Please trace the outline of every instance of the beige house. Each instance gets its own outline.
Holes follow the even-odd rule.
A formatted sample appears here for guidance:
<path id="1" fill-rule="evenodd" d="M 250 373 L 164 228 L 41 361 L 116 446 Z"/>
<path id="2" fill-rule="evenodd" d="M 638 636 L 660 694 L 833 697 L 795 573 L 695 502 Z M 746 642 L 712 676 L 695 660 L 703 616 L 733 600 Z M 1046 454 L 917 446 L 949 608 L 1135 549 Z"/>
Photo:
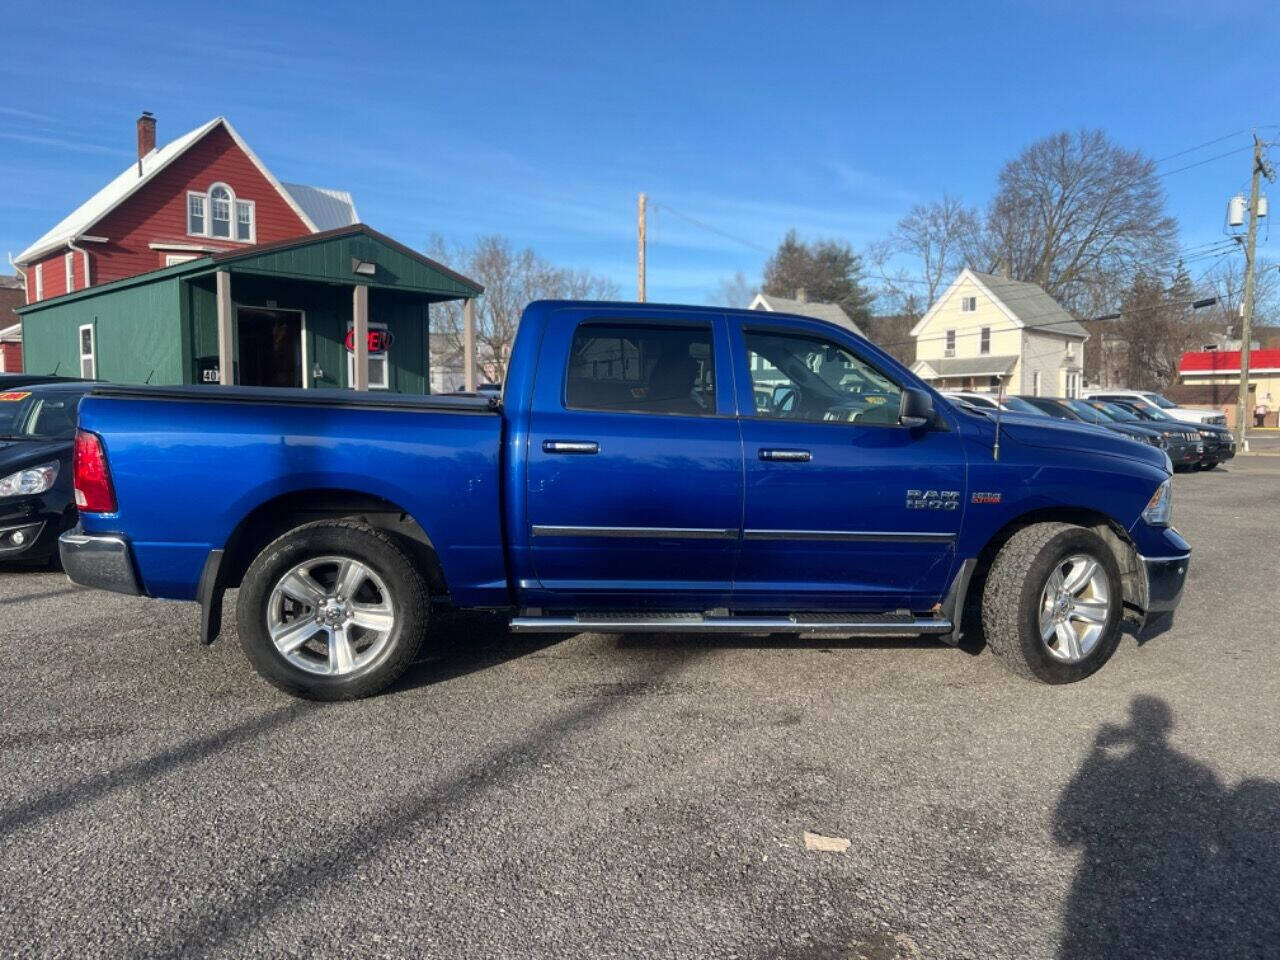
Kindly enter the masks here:
<path id="1" fill-rule="evenodd" d="M 1084 342 L 1090 334 L 1039 286 L 965 268 L 910 332 L 916 341 L 917 359 L 911 370 L 939 389 L 990 390 L 1041 396 L 1079 396 L 1082 384 Z"/>

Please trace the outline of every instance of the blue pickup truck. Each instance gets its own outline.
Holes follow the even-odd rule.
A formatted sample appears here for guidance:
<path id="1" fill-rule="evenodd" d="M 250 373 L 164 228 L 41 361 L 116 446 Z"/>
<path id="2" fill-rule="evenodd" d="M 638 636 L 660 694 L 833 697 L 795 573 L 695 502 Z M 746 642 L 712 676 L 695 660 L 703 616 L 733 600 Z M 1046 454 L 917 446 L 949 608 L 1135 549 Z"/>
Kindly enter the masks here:
<path id="1" fill-rule="evenodd" d="M 202 604 L 202 641 L 218 636 L 223 592 L 238 585 L 238 636 L 251 663 L 268 681 L 293 694 L 322 700 L 369 696 L 393 681 L 416 656 L 437 612 L 446 607 L 503 611 L 516 632 L 784 633 L 880 636 L 933 635 L 949 643 L 980 635 L 1015 673 L 1050 684 L 1082 680 L 1106 662 L 1118 644 L 1122 620 L 1172 612 L 1182 593 L 1191 548 L 1171 526 L 1171 467 L 1165 452 L 1097 427 L 952 405 L 870 342 L 826 323 L 771 313 L 632 303 L 538 302 L 528 306 L 516 337 L 502 396 L 397 396 L 363 392 L 243 388 L 98 386 L 81 404 L 74 470 L 80 524 L 60 541 L 65 570 L 77 584 Z"/>

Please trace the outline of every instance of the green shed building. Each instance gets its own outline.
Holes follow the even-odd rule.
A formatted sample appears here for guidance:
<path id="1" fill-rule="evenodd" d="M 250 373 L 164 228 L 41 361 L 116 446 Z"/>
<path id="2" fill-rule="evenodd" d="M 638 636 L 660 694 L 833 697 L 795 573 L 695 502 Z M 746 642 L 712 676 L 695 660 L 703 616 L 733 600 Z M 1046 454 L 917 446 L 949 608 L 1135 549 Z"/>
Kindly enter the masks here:
<path id="1" fill-rule="evenodd" d="M 483 293 L 483 287 L 361 223 L 287 240 L 205 255 L 179 264 L 20 307 L 26 371 L 75 375 L 121 383 L 186 384 L 197 383 L 371 389 L 420 394 L 429 392 L 429 313 L 431 303 L 471 299 Z"/>

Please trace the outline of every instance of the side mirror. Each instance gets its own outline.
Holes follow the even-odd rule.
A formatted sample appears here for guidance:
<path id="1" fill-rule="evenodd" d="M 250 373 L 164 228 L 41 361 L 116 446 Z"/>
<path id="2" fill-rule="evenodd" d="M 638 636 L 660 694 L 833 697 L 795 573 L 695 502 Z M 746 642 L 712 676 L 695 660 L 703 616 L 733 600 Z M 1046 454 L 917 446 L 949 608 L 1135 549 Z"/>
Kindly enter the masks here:
<path id="1" fill-rule="evenodd" d="M 912 388 L 904 388 L 900 395 L 899 425 L 912 429 L 924 427 L 933 421 L 934 411 L 931 396 L 927 392 Z"/>

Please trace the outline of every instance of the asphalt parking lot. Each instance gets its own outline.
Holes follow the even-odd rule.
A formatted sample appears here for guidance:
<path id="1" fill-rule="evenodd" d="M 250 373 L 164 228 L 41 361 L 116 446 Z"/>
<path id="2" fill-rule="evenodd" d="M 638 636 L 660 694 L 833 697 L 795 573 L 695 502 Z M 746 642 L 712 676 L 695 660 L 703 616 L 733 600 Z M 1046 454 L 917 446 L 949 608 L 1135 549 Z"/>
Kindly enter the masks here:
<path id="1" fill-rule="evenodd" d="M 967 653 L 926 641 L 888 643 L 587 635 L 537 641 L 510 637 L 490 623 L 458 624 L 441 657 L 421 664 L 389 694 L 353 705 L 304 705 L 275 692 L 251 672 L 232 635 L 205 649 L 194 644 L 195 608 L 78 590 L 52 572 L 0 571 L 0 663 L 7 678 L 0 726 L 0 955 L 19 957 L 682 957 L 796 958 L 1280 957 L 1280 623 L 1275 616 L 1280 458 L 1254 457 L 1176 479 L 1175 522 L 1195 547 L 1187 593 L 1174 626 L 1155 636 L 1127 636 L 1113 662 L 1088 682 L 1054 689 L 1013 679 L 988 652 Z M 850 841 L 843 853 L 806 850 L 805 831 Z"/>

